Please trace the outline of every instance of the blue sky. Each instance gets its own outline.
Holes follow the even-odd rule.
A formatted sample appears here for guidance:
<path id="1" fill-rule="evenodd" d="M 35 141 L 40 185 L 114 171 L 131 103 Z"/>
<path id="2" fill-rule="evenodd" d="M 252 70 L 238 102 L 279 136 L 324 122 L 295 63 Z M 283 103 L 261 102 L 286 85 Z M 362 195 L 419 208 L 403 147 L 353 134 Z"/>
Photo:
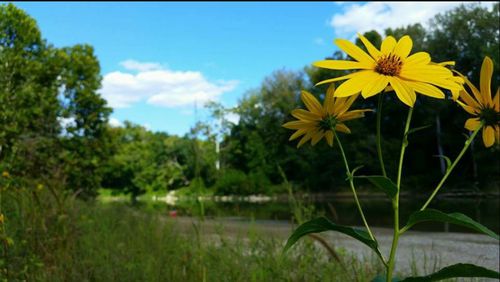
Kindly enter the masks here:
<path id="1" fill-rule="evenodd" d="M 455 7 L 459 3 L 412 3 L 392 2 L 386 3 L 312 2 L 164 2 L 82 3 L 18 2 L 14 4 L 24 10 L 37 21 L 44 39 L 58 47 L 84 43 L 92 45 L 100 62 L 103 86 L 100 92 L 114 109 L 110 123 L 117 125 L 126 119 L 154 130 L 181 135 L 187 132 L 196 120 L 206 120 L 206 112 L 201 108 L 206 100 L 216 100 L 229 107 L 235 106 L 244 93 L 259 86 L 264 77 L 279 69 L 299 70 L 317 60 L 322 59 L 338 49 L 331 42 L 338 37 L 352 39 L 356 33 L 374 29 L 381 31 L 388 27 L 395 27 L 417 22 L 424 24 L 435 14 Z"/>

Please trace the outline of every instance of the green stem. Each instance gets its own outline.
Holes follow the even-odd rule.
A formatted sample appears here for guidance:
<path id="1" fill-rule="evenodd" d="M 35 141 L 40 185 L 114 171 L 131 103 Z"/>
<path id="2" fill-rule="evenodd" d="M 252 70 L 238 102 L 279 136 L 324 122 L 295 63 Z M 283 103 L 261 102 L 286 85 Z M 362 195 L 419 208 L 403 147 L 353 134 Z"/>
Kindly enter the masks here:
<path id="1" fill-rule="evenodd" d="M 408 114 L 406 122 L 405 127 L 401 149 L 398 169 L 397 182 L 397 192 L 392 202 L 394 214 L 394 232 L 390 255 L 388 264 L 387 269 L 387 282 L 391 282 L 394 268 L 397 248 L 400 234 L 399 229 L 399 197 L 401 182 L 401 177 L 402 173 L 404 156 L 406 148 L 408 144 L 408 140 L 407 139 L 411 121 L 413 110 L 413 108 L 410 108 Z"/>
<path id="2" fill-rule="evenodd" d="M 379 96 L 377 111 L 376 127 L 377 135 L 377 150 L 381 168 L 383 176 L 387 177 L 382 153 L 381 142 L 381 116 L 383 100 L 383 93 L 380 93 Z"/>
<path id="3" fill-rule="evenodd" d="M 361 206 L 356 193 L 353 181 L 353 178 L 350 170 L 349 167 L 345 153 L 339 138 L 338 137 L 336 133 L 334 133 L 336 139 L 343 158 L 346 169 L 347 174 L 349 179 L 350 187 L 353 193 L 356 203 L 359 212 L 362 218 L 364 224 L 369 234 L 371 239 L 375 241 L 375 237 L 374 237 L 368 224 L 365 218 L 364 213 Z"/>
<path id="4" fill-rule="evenodd" d="M 474 131 L 466 141 L 463 148 L 457 157 L 451 165 L 447 170 L 441 181 L 439 183 L 427 201 L 422 207 L 420 210 L 425 210 L 430 203 L 436 195 L 447 179 L 450 174 L 467 150 L 475 137 L 482 128 L 484 124 L 485 123 L 481 123 L 481 126 Z"/>

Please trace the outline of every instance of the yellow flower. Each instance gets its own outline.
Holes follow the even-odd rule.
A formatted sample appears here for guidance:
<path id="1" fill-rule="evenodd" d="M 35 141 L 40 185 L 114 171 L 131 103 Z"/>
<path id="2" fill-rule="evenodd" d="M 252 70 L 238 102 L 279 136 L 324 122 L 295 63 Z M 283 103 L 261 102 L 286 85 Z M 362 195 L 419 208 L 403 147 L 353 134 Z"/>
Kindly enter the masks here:
<path id="1" fill-rule="evenodd" d="M 3 224 L 4 222 L 4 215 L 0 213 L 0 224 Z"/>
<path id="2" fill-rule="evenodd" d="M 10 175 L 8 171 L 3 171 L 2 174 L 3 177 L 8 178 Z"/>
<path id="3" fill-rule="evenodd" d="M 474 95 L 472 96 L 464 90 L 460 91 L 458 103 L 467 112 L 476 117 L 468 119 L 465 124 L 465 128 L 471 131 L 476 130 L 483 123 L 484 125 L 482 133 L 483 142 L 486 147 L 491 147 L 495 142 L 500 144 L 500 131 L 499 127 L 500 119 L 499 87 L 495 96 L 492 100 L 491 85 L 491 80 L 493 72 L 493 63 L 491 59 L 486 56 L 483 61 L 480 76 L 480 89 L 478 90 L 465 76 L 461 75 Z"/>
<path id="4" fill-rule="evenodd" d="M 338 87 L 335 96 L 340 97 L 345 97 L 360 93 L 365 98 L 373 96 L 385 89 L 388 85 L 392 86 L 398 98 L 408 106 L 413 107 L 416 99 L 416 92 L 432 97 L 444 99 L 445 95 L 438 87 L 444 88 L 456 93 L 462 88 L 461 83 L 454 78 L 452 72 L 443 66 L 454 62 L 446 62 L 442 64 L 432 63 L 430 55 L 425 52 L 419 52 L 409 56 L 413 44 L 410 36 L 404 36 L 397 42 L 394 37 L 389 36 L 383 40 L 380 50 L 376 48 L 362 35 L 358 34 L 369 54 L 348 40 L 340 39 L 335 40 L 336 45 L 357 61 L 333 60 L 325 60 L 312 63 L 317 67 L 336 70 L 352 70 L 359 69 L 359 71 L 343 76 L 322 81 L 317 84 L 329 83 L 342 80 L 347 80 Z"/>
<path id="5" fill-rule="evenodd" d="M 283 127 L 290 129 L 297 130 L 290 138 L 290 141 L 303 136 L 296 147 L 299 147 L 311 139 L 311 145 L 316 145 L 324 136 L 329 146 L 333 145 L 334 132 L 333 130 L 346 133 L 350 133 L 350 129 L 343 123 L 346 121 L 363 117 L 365 112 L 371 110 L 357 110 L 347 111 L 356 99 L 358 95 L 347 98 L 338 98 L 334 97 L 335 88 L 333 84 L 328 88 L 323 105 L 311 94 L 306 91 L 302 91 L 301 98 L 308 110 L 300 109 L 293 110 L 291 114 L 299 120 L 284 123 Z"/>

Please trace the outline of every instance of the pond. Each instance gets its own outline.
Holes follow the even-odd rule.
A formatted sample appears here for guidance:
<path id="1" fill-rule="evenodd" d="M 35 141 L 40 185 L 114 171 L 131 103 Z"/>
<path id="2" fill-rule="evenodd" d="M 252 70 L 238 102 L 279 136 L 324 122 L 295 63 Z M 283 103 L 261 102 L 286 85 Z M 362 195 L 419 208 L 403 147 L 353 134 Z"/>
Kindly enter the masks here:
<path id="1" fill-rule="evenodd" d="M 286 197 L 279 197 L 269 201 L 253 202 L 243 200 L 223 201 L 203 200 L 204 215 L 210 217 L 230 217 L 235 220 L 254 220 L 259 221 L 266 220 L 289 221 L 293 218 L 292 208 Z M 459 212 L 464 214 L 479 222 L 497 233 L 499 232 L 499 197 L 483 198 L 471 198 L 436 198 L 429 207 L 448 213 Z M 362 222 L 352 197 L 340 197 L 321 195 L 314 197 L 308 197 L 300 201 L 306 208 L 314 211 L 314 215 L 324 215 L 340 225 L 361 226 Z M 361 197 L 360 201 L 370 226 L 392 228 L 392 213 L 391 202 L 383 197 Z M 200 202 L 192 199 L 178 202 L 174 205 L 170 205 L 157 201 L 153 203 L 159 209 L 175 210 L 178 215 L 186 215 L 195 216 L 200 214 Z M 406 222 L 410 214 L 420 208 L 426 199 L 403 197 L 400 200 L 400 221 L 402 225 Z M 462 227 L 443 223 L 428 222 L 416 225 L 412 230 L 429 231 L 458 232 L 470 232 L 470 230 Z"/>

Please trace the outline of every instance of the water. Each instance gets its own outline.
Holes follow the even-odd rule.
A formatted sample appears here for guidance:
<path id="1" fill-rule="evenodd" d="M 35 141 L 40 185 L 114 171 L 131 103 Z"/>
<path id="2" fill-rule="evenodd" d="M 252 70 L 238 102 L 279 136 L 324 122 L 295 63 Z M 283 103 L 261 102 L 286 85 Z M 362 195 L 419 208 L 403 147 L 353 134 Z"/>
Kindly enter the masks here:
<path id="1" fill-rule="evenodd" d="M 231 217 L 243 220 L 285 220 L 290 221 L 293 217 L 290 203 L 284 199 L 265 202 L 251 202 L 243 201 L 223 202 L 204 200 L 205 216 L 224 217 Z M 479 222 L 498 234 L 500 222 L 499 215 L 499 198 L 450 198 L 448 199 L 435 199 L 428 208 L 437 209 L 445 213 L 460 212 Z M 349 197 L 321 197 L 316 199 L 302 200 L 303 204 L 309 209 L 313 208 L 315 216 L 324 215 L 339 224 L 353 226 L 361 226 L 362 222 L 353 199 Z M 388 199 L 377 197 L 373 198 L 361 198 L 360 201 L 370 226 L 392 228 L 393 219 L 391 203 Z M 430 231 L 459 232 L 474 232 L 469 229 L 459 226 L 433 222 L 424 222 L 414 226 L 411 230 Z M 400 222 L 403 226 L 411 213 L 419 209 L 426 199 L 400 198 Z M 196 201 L 182 201 L 173 206 L 167 206 L 168 210 L 176 209 L 179 215 L 200 215 L 200 209 Z M 164 203 L 157 205 L 160 209 L 165 207 Z"/>

